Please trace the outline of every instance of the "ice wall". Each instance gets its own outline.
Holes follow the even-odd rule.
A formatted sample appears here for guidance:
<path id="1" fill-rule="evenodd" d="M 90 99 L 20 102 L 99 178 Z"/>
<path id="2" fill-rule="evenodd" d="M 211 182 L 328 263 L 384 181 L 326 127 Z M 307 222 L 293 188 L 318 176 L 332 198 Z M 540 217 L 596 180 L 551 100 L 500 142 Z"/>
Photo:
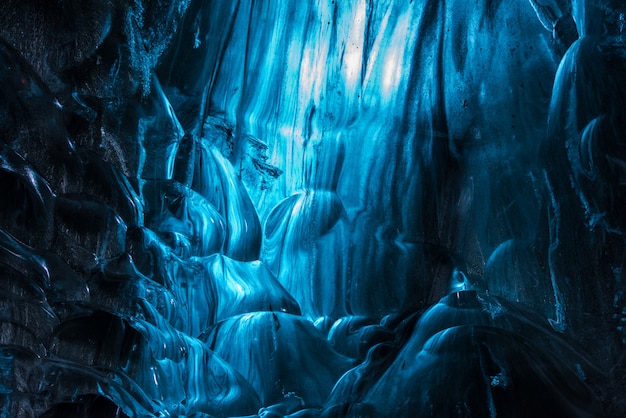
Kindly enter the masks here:
<path id="1" fill-rule="evenodd" d="M 454 0 L 356 1 L 41 1 L 25 0 L 0 4 L 0 190 L 0 393 L 2 416 L 272 416 L 619 416 L 626 407 L 623 346 L 624 182 L 624 7 L 620 2 L 595 0 L 465 1 Z"/>
<path id="2" fill-rule="evenodd" d="M 454 267 L 480 278 L 485 260 L 499 244 L 511 239 L 532 241 L 538 220 L 538 209 L 529 173 L 544 132 L 551 86 L 558 60 L 550 38 L 528 3 L 501 8 L 487 2 L 475 6 L 459 2 L 354 2 L 279 2 L 193 5 L 170 56 L 172 61 L 200 62 L 182 69 L 164 68 L 162 77 L 175 97 L 184 96 L 181 111 L 191 96 L 203 105 L 192 124 L 201 132 L 205 127 L 197 119 L 216 125 L 215 119 L 227 121 L 233 134 L 217 142 L 233 161 L 240 161 L 242 175 L 261 215 L 267 219 L 265 255 L 282 282 L 289 282 L 294 269 L 317 284 L 335 280 L 333 305 L 321 310 L 307 307 L 316 316 L 343 312 L 376 316 L 426 306 L 445 294 Z M 300 303 L 319 305 L 319 301 L 304 302 L 311 285 L 300 279 L 287 290 L 303 294 Z M 283 172 L 276 179 L 247 175 L 264 171 L 258 160 Z M 344 268 L 330 266 L 326 252 L 342 253 Z M 315 248 L 296 262 L 299 245 Z M 331 226 L 333 231 L 321 242 L 316 238 Z M 256 141 L 261 141 L 268 150 L 259 156 Z M 526 195 L 510 195 L 511 185 Z M 304 223 L 309 231 L 294 231 Z M 193 59 L 199 55 L 212 62 Z M 194 43 L 195 51 L 183 47 Z"/>

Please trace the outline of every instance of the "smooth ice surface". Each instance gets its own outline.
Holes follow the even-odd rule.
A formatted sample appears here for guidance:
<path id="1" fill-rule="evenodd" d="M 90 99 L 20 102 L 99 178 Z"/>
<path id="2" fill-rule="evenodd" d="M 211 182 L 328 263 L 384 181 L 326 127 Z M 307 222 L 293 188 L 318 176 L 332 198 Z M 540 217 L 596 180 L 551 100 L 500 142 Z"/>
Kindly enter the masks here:
<path id="1" fill-rule="evenodd" d="M 626 409 L 625 189 L 626 181 L 626 8 L 619 0 L 477 0 L 232 1 L 216 0 L 5 1 L 0 4 L 0 417 L 171 417 L 544 416 L 619 417 Z"/>
<path id="2" fill-rule="evenodd" d="M 331 349 L 321 333 L 309 322 L 301 317 L 279 312 L 256 312 L 231 318 L 217 324 L 200 337 L 213 350 L 236 368 L 240 373 L 246 377 L 259 394 L 264 405 L 270 405 L 281 402 L 283 398 L 296 397 L 302 406 L 321 406 L 338 378 L 350 367 L 351 362 Z M 246 345 L 232 345 L 232 341 L 248 341 Z"/>

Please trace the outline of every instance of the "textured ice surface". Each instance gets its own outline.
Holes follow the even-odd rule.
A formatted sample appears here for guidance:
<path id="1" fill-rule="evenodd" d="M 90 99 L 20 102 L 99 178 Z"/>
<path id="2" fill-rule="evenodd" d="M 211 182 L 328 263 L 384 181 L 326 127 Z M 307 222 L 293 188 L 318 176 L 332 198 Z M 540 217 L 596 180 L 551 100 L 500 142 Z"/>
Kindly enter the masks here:
<path id="1" fill-rule="evenodd" d="M 299 399 L 302 406 L 322 406 L 338 377 L 349 368 L 351 362 L 333 351 L 326 340 L 311 323 L 302 317 L 279 312 L 256 312 L 230 318 L 217 324 L 200 337 L 213 350 L 236 368 L 253 385 L 265 406 L 281 402 L 284 398 L 295 397 Z M 233 341 L 247 341 L 247 344 L 232 344 Z"/>
<path id="2" fill-rule="evenodd" d="M 72 0 L 6 0 L 0 4 L 0 417 L 237 417 L 623 416 L 626 407 L 625 189 L 626 181 L 626 7 L 618 0 L 525 0 L 506 2 L 453 0 L 373 1 Z"/>

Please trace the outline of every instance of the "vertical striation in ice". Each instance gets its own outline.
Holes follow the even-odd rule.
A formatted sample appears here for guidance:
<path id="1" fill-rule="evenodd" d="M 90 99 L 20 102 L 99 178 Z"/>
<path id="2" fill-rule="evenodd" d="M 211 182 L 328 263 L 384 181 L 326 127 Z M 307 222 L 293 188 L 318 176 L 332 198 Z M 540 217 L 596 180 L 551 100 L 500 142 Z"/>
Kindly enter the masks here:
<path id="1" fill-rule="evenodd" d="M 353 1 L 91 0 L 5 0 L 0 6 L 0 416 L 224 417 L 491 416 L 621 416 L 626 406 L 625 387 L 625 194 L 626 8 L 617 0 L 535 0 L 511 2 L 444 0 L 357 0 Z"/>

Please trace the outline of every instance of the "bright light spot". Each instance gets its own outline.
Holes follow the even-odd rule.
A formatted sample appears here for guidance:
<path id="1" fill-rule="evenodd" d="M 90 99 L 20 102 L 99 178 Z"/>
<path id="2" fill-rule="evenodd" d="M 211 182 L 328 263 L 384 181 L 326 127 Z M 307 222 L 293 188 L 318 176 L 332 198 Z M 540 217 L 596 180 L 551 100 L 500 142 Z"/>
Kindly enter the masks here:
<path id="1" fill-rule="evenodd" d="M 387 54 L 385 55 L 382 79 L 382 94 L 385 99 L 389 98 L 393 93 L 397 92 L 398 85 L 402 77 L 403 61 L 404 54 L 409 25 L 409 15 L 405 13 L 398 21 L 391 39 Z"/>
<path id="2" fill-rule="evenodd" d="M 316 76 L 311 59 L 312 50 L 309 48 L 304 51 L 302 58 L 302 61 L 300 65 L 300 83 L 301 89 L 306 89 L 310 91 L 314 85 Z"/>
<path id="3" fill-rule="evenodd" d="M 359 79 L 362 66 L 365 24 L 366 18 L 366 2 L 363 0 L 358 5 L 347 41 L 344 58 L 344 62 L 346 74 L 346 90 L 354 90 L 357 80 Z"/>
<path id="4" fill-rule="evenodd" d="M 240 297 L 245 297 L 246 295 L 246 291 L 241 284 L 234 282 L 231 287 Z"/>

